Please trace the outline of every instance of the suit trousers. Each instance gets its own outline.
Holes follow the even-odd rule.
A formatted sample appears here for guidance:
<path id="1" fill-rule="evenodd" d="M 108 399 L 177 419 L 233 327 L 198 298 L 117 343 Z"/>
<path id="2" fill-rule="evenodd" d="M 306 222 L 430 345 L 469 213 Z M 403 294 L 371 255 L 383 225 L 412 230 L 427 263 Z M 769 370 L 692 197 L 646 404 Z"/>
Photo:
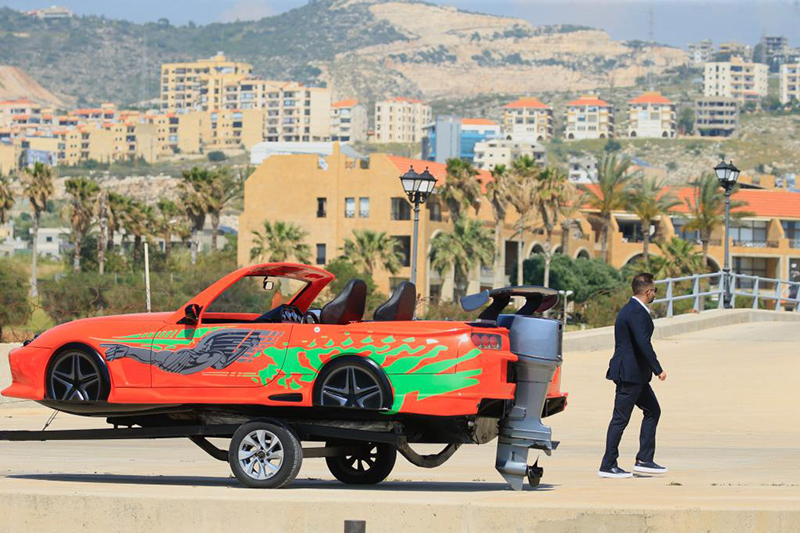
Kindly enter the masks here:
<path id="1" fill-rule="evenodd" d="M 617 382 L 613 416 L 608 428 L 605 453 L 602 460 L 601 469 L 607 470 L 616 466 L 619 453 L 618 449 L 623 433 L 629 422 L 634 406 L 640 407 L 644 415 L 640 432 L 640 446 L 635 460 L 643 462 L 650 462 L 654 460 L 656 431 L 661 412 L 657 399 L 649 383 Z"/>

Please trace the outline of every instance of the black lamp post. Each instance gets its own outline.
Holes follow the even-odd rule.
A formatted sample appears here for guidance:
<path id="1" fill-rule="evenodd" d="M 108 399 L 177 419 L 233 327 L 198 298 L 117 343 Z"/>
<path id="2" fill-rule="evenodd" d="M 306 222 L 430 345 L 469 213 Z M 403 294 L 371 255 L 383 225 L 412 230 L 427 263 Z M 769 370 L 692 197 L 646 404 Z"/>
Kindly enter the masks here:
<path id="1" fill-rule="evenodd" d="M 727 309 L 732 308 L 732 286 L 730 273 L 729 246 L 729 227 L 730 205 L 730 199 L 733 189 L 737 182 L 740 172 L 738 168 L 733 165 L 732 161 L 727 163 L 722 160 L 714 169 L 718 179 L 725 191 L 725 235 L 723 276 L 724 282 L 724 307 Z"/>
<path id="2" fill-rule="evenodd" d="M 429 195 L 434 191 L 437 180 L 426 168 L 424 172 L 418 175 L 414 170 L 412 165 L 408 171 L 400 177 L 403 188 L 407 195 L 410 203 L 414 204 L 414 224 L 412 246 L 411 279 L 411 283 L 416 284 L 417 269 L 418 232 L 420 204 L 424 204 Z"/>

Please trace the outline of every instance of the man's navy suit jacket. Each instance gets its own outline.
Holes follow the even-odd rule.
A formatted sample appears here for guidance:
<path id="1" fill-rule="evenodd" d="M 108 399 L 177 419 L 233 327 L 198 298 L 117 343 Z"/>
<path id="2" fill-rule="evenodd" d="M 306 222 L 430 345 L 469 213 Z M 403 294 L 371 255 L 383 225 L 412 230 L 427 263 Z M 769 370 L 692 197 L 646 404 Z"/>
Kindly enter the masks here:
<path id="1" fill-rule="evenodd" d="M 644 384 L 650 382 L 653 374 L 658 375 L 663 372 L 651 343 L 651 337 L 655 326 L 650 315 L 643 305 L 631 299 L 619 313 L 615 323 L 615 349 L 614 354 L 610 361 L 606 378 L 618 382 L 623 382 Z"/>

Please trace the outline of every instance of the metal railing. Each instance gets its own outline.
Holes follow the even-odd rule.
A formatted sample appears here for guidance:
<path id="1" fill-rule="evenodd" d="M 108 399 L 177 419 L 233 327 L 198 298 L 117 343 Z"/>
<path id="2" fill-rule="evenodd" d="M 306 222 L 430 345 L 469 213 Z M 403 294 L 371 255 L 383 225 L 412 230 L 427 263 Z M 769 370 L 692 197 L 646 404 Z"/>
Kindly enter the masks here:
<path id="1" fill-rule="evenodd" d="M 731 307 L 736 308 L 736 296 L 752 298 L 751 309 L 758 309 L 761 301 L 770 301 L 774 310 L 779 311 L 782 303 L 786 311 L 800 312 L 800 282 L 796 282 L 735 273 L 730 273 L 731 290 Z M 666 286 L 666 295 L 653 301 L 654 304 L 666 304 L 667 308 L 666 313 L 668 318 L 674 316 L 674 302 L 693 299 L 693 311 L 699 313 L 705 310 L 705 298 L 710 297 L 717 297 L 717 309 L 724 309 L 725 276 L 724 272 L 720 272 L 656 280 L 656 287 Z M 708 287 L 704 289 L 702 285 L 702 280 L 708 280 Z M 683 285 L 691 285 L 691 292 L 685 292 L 689 289 Z"/>

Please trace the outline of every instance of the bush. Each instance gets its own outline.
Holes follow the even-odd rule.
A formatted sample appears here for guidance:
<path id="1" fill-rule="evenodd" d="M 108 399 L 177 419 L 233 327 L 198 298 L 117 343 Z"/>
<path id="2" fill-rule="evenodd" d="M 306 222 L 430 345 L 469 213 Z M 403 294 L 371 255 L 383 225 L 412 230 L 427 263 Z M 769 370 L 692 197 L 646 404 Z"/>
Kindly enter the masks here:
<path id="1" fill-rule="evenodd" d="M 627 283 L 621 272 L 607 264 L 600 259 L 573 259 L 561 254 L 554 254 L 551 260 L 550 269 L 550 287 L 559 290 L 573 290 L 572 299 L 578 303 L 585 301 L 595 294 L 607 290 L 614 290 L 624 287 Z M 523 279 L 525 284 L 542 286 L 544 277 L 544 255 L 537 255 L 523 262 Z M 511 279 L 516 279 L 514 274 Z"/>
<path id="2" fill-rule="evenodd" d="M 603 148 L 605 152 L 615 152 L 621 150 L 622 146 L 620 142 L 615 139 L 611 138 L 606 141 L 604 148 Z"/>
<path id="3" fill-rule="evenodd" d="M 219 162 L 223 161 L 227 159 L 227 156 L 221 151 L 212 151 L 207 154 L 207 157 L 210 162 Z"/>
<path id="4" fill-rule="evenodd" d="M 32 310 L 28 298 L 28 291 L 29 285 L 25 271 L 17 264 L 8 259 L 0 259 L 0 343 L 2 340 L 4 327 L 25 324 L 30 317 Z"/>
<path id="5" fill-rule="evenodd" d="M 476 319 L 479 311 L 465 312 L 459 303 L 443 301 L 436 303 L 430 303 L 423 318 L 425 320 L 442 320 L 467 321 Z"/>

